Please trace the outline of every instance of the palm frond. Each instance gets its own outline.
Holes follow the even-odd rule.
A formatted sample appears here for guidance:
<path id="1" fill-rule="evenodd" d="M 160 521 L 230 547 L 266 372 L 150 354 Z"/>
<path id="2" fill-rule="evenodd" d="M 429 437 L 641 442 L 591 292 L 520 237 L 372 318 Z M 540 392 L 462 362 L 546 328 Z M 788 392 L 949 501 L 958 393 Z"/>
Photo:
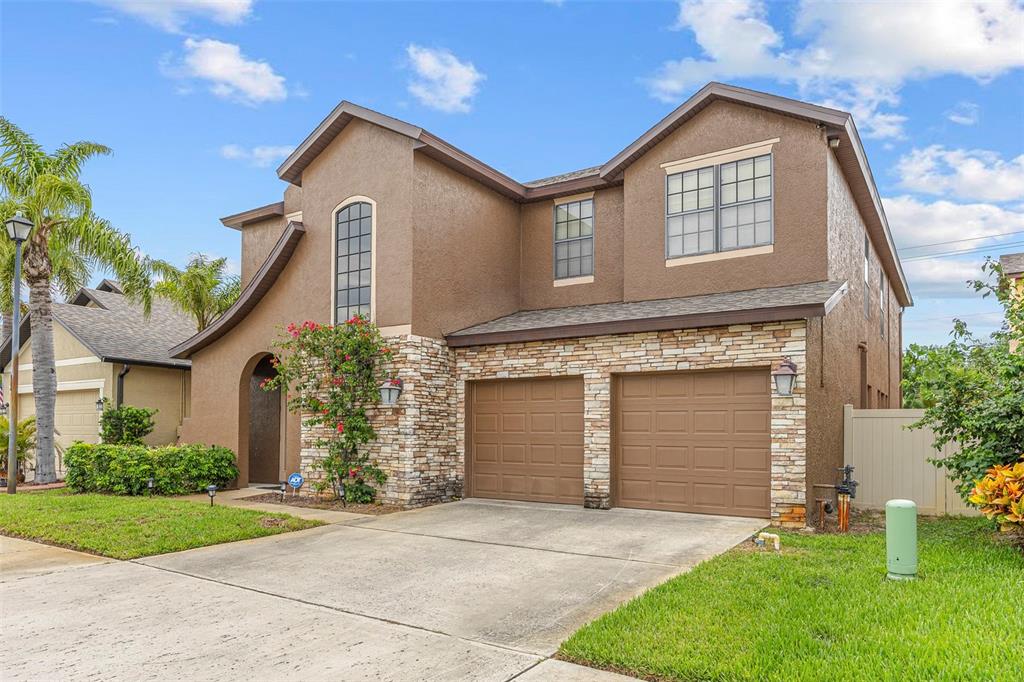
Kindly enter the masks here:
<path id="1" fill-rule="evenodd" d="M 22 176 L 32 176 L 39 172 L 43 163 L 47 156 L 42 147 L 31 136 L 5 117 L 0 117 L 0 165 L 9 167 Z"/>
<path id="2" fill-rule="evenodd" d="M 52 157 L 51 172 L 61 177 L 77 179 L 85 162 L 94 156 L 111 154 L 112 150 L 107 146 L 87 141 L 80 141 L 75 143 L 62 145 Z"/>

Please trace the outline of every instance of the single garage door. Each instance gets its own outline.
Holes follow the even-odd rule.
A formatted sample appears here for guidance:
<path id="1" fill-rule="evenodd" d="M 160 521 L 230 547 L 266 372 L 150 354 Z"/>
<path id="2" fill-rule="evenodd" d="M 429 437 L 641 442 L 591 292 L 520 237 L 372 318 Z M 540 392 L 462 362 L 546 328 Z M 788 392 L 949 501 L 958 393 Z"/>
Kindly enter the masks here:
<path id="1" fill-rule="evenodd" d="M 470 421 L 468 469 L 469 496 L 490 498 L 560 503 L 583 504 L 583 381 L 579 376 L 522 380 L 497 380 L 470 384 Z"/>
<path id="2" fill-rule="evenodd" d="M 771 420 L 770 377 L 767 369 L 619 375 L 615 381 L 613 466 L 614 504 L 622 507 L 759 517 L 770 517 L 770 428 Z"/>
<path id="3" fill-rule="evenodd" d="M 98 389 L 87 389 L 83 390 L 58 390 L 55 408 L 55 427 L 57 444 L 65 450 L 76 441 L 91 443 L 99 443 L 99 421 L 96 405 L 99 395 Z M 34 400 L 32 394 L 19 394 L 19 420 L 35 415 Z M 61 457 L 58 453 L 57 472 L 62 475 L 64 471 Z"/>

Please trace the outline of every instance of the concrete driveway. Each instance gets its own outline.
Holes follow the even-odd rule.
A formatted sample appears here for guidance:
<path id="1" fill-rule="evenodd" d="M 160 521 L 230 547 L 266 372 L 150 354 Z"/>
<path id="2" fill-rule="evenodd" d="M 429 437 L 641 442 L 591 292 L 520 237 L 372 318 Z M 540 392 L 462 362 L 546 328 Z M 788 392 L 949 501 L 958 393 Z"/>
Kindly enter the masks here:
<path id="1" fill-rule="evenodd" d="M 32 574 L 0 584 L 7 636 L 18 643 L 18 661 L 4 670 L 4 680 L 65 678 L 188 679 L 502 680 L 611 680 L 624 678 L 548 659 L 569 634 L 591 619 L 672 576 L 744 540 L 765 524 L 760 520 L 629 510 L 596 511 L 567 506 L 470 500 L 386 516 L 356 518 L 310 530 L 139 560 L 69 567 L 44 574 Z"/>

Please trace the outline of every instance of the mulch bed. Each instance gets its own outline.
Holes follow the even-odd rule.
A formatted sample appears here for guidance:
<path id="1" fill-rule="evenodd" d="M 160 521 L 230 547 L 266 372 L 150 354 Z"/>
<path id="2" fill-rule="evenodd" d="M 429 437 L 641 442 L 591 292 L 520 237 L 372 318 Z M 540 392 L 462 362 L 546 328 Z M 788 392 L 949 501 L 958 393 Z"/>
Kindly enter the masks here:
<path id="1" fill-rule="evenodd" d="M 17 491 L 33 492 L 67 487 L 64 481 L 57 481 L 57 482 L 45 484 L 39 484 L 32 482 L 17 482 Z M 3 487 L 2 492 L 6 492 L 6 482 Z"/>
<path id="2" fill-rule="evenodd" d="M 286 507 L 298 507 L 347 512 L 359 514 L 374 515 L 383 515 L 403 511 L 402 507 L 375 503 L 365 504 L 349 503 L 345 506 L 341 500 L 329 500 L 308 496 L 302 496 L 286 494 L 282 503 L 280 493 L 272 492 L 244 498 L 246 502 L 254 502 L 276 504 Z"/>

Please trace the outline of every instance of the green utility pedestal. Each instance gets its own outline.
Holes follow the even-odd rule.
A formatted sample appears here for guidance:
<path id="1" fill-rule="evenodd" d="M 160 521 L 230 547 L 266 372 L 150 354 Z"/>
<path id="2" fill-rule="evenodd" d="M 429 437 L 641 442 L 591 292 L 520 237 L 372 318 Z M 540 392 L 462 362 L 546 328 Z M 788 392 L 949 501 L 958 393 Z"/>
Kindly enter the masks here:
<path id="1" fill-rule="evenodd" d="M 897 499 L 888 501 L 885 508 L 886 517 L 887 577 L 894 580 L 911 580 L 917 577 L 917 508 L 915 502 L 908 500 Z"/>

